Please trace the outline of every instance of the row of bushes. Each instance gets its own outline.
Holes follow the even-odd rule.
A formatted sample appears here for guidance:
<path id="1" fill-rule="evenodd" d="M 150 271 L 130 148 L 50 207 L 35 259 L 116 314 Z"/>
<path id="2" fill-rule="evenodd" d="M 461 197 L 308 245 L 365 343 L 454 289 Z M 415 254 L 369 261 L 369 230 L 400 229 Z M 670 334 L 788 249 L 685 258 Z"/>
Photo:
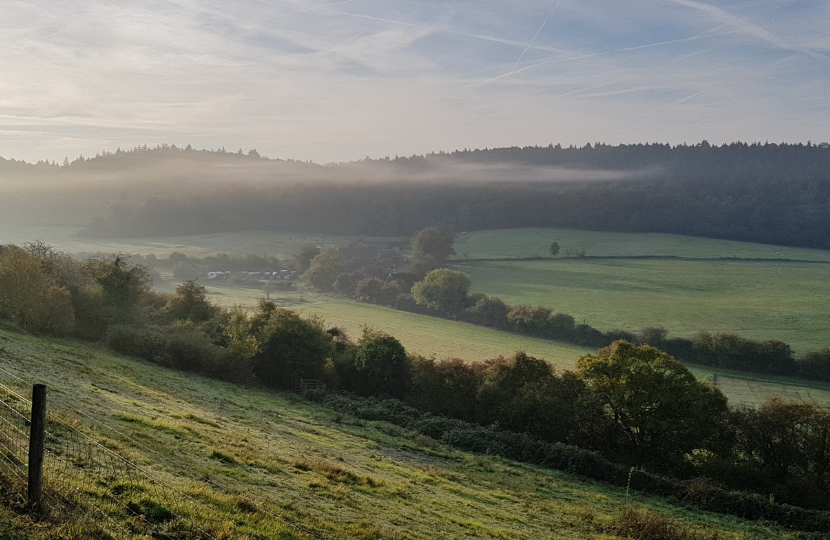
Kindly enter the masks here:
<path id="1" fill-rule="evenodd" d="M 422 412 L 397 400 L 360 397 L 349 395 L 310 391 L 305 394 L 307 399 L 324 405 L 334 410 L 367 420 L 385 421 L 430 437 L 444 444 L 466 451 L 499 456 L 547 468 L 559 470 L 646 493 L 672 498 L 681 503 L 705 510 L 732 515 L 753 520 L 768 520 L 796 530 L 824 532 L 830 530 L 830 512 L 806 509 L 784 504 L 776 504 L 767 497 L 724 489 L 702 479 L 681 481 L 613 463 L 598 453 L 560 443 L 546 443 L 525 435 L 504 431 L 494 426 L 483 426 Z"/>
<path id="2" fill-rule="evenodd" d="M 198 372 L 213 378 L 238 383 L 251 383 L 255 381 L 249 359 L 227 348 L 218 346 L 203 332 L 191 325 L 180 325 L 173 329 L 150 326 L 137 327 L 128 325 L 114 325 L 109 328 L 104 340 L 105 345 L 115 352 L 143 359 L 170 368 L 185 371 Z"/>

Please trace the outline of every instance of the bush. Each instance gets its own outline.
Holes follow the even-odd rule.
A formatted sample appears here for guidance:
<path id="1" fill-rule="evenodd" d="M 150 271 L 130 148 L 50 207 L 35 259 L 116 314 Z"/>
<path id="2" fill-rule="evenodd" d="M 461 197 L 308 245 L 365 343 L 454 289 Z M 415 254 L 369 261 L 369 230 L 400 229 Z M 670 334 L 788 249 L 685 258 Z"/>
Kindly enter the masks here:
<path id="1" fill-rule="evenodd" d="M 802 359 L 797 362 L 797 370 L 800 376 L 810 379 L 819 381 L 830 382 L 830 348 L 826 348 L 819 351 L 809 353 Z"/>
<path id="2" fill-rule="evenodd" d="M 394 309 L 416 313 L 425 313 L 425 308 L 417 303 L 414 297 L 410 294 L 399 294 L 395 300 Z"/>
<path id="3" fill-rule="evenodd" d="M 128 325 L 110 325 L 104 339 L 105 345 L 115 352 L 144 359 L 156 363 L 166 363 L 165 359 L 167 350 L 166 338 L 157 328 L 145 327 L 140 328 Z"/>
<path id="4" fill-rule="evenodd" d="M 693 340 L 694 361 L 704 364 L 733 369 L 785 375 L 790 375 L 796 373 L 796 365 L 789 345 L 779 341 L 757 341 L 744 338 L 732 333 L 702 333 L 695 336 Z"/>
<path id="5" fill-rule="evenodd" d="M 507 324 L 507 319 L 510 309 L 501 299 L 493 297 L 485 297 L 478 300 L 471 310 L 472 314 L 472 321 L 482 325 L 497 328 L 504 328 Z"/>
<path id="6" fill-rule="evenodd" d="M 104 340 L 106 346 L 118 353 L 136 357 L 171 368 L 202 373 L 215 378 L 232 382 L 251 382 L 253 377 L 249 361 L 234 354 L 227 349 L 214 345 L 209 337 L 196 329 L 186 327 L 164 332 L 155 327 L 137 327 L 126 325 L 113 325 L 108 330 Z"/>
<path id="7" fill-rule="evenodd" d="M 333 336 L 324 331 L 321 321 L 313 318 L 303 319 L 295 312 L 284 309 L 274 309 L 266 305 L 261 310 L 255 326 L 263 325 L 256 332 L 261 347 L 259 352 L 252 360 L 252 368 L 258 379 L 264 384 L 273 388 L 292 389 L 296 381 L 303 378 L 323 380 L 326 376 L 325 367 L 326 359 L 331 357 L 334 350 Z"/>

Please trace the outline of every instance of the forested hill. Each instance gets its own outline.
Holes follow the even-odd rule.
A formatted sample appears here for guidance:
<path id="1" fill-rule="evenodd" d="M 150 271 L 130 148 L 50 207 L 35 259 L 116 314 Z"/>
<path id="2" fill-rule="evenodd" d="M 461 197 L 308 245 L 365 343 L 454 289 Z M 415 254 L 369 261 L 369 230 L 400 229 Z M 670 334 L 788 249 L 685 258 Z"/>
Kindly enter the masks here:
<path id="1" fill-rule="evenodd" d="M 166 146 L 153 149 L 136 149 L 55 165 L 0 161 L 0 180 L 24 174 L 36 179 L 18 185 L 37 185 L 49 177 L 64 178 L 50 193 L 66 205 L 62 190 L 78 188 L 71 195 L 82 195 L 95 178 L 96 213 L 118 201 L 108 214 L 91 220 L 83 233 L 90 236 L 152 236 L 259 229 L 351 234 L 409 234 L 428 225 L 440 224 L 457 231 L 481 229 L 539 226 L 634 232 L 664 232 L 771 243 L 830 248 L 830 146 L 826 144 L 732 144 L 714 147 L 705 142 L 694 145 L 645 144 L 612 146 L 599 144 L 565 148 L 558 146 L 474 150 L 324 165 L 262 158 L 255 152 L 200 151 Z M 112 197 L 105 205 L 102 194 L 114 184 L 121 190 L 131 189 L 128 197 Z"/>

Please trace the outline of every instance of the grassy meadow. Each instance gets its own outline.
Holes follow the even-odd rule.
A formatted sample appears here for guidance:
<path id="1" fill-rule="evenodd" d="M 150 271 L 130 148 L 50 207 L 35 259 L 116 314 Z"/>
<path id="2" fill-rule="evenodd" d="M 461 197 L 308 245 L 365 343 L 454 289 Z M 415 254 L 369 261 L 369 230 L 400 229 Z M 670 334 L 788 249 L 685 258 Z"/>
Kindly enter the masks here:
<path id="1" fill-rule="evenodd" d="M 626 504 L 646 508 L 724 539 L 796 538 L 794 534 L 760 523 L 672 506 L 666 501 L 494 457 L 459 452 L 389 424 L 357 420 L 308 403 L 296 397 L 223 383 L 106 353 L 98 347 L 65 340 L 35 338 L 0 329 L 0 382 L 26 394 L 28 381 L 48 384 L 50 410 L 95 438 L 101 444 L 150 471 L 159 481 L 172 485 L 195 500 L 188 512 L 216 515 L 238 531 L 274 538 L 310 538 L 275 517 L 285 518 L 328 539 L 539 538 L 584 539 L 611 538 L 602 531 Z M 71 537 L 71 528 L 29 523 L 24 516 L 3 512 L 13 528 L 26 529 L 26 538 Z M 98 500 L 105 491 L 125 488 L 106 479 L 82 488 L 75 496 Z M 46 481 L 49 487 L 50 466 L 47 460 Z M 25 378 L 26 382 L 14 379 L 9 372 Z"/>
<path id="2" fill-rule="evenodd" d="M 558 259 L 566 257 L 566 250 L 571 250 L 575 258 L 577 250 L 584 250 L 587 257 L 647 257 L 651 256 L 693 258 L 783 259 L 830 262 L 830 250 L 800 248 L 668 234 L 652 233 L 625 233 L 564 229 L 521 228 L 511 229 L 467 232 L 457 235 L 455 242 L 456 260 L 549 257 L 548 247 L 553 242 L 558 242 L 561 249 Z"/>
<path id="3" fill-rule="evenodd" d="M 593 350 L 570 344 L 517 335 L 479 326 L 396 310 L 380 306 L 315 294 L 277 293 L 270 296 L 281 307 L 286 307 L 307 315 L 316 315 L 322 317 L 328 325 L 340 327 L 353 339 L 359 338 L 364 325 L 393 334 L 410 352 L 438 358 L 458 357 L 468 361 L 484 360 L 502 355 L 510 355 L 520 350 L 535 356 L 544 358 L 560 369 L 572 368 L 577 358 Z M 207 290 L 214 301 L 223 306 L 242 305 L 255 306 L 259 298 L 263 298 L 263 292 L 259 289 L 209 284 Z"/>
<path id="4" fill-rule="evenodd" d="M 663 326 L 674 336 L 687 337 L 699 332 L 734 332 L 753 339 L 776 339 L 788 342 L 798 353 L 830 346 L 830 264 L 809 262 L 790 262 L 739 260 L 607 259 L 572 258 L 557 260 L 504 261 L 473 261 L 453 265 L 457 269 L 468 273 L 472 280 L 472 290 L 499 297 L 510 305 L 527 304 L 548 306 L 556 312 L 567 313 L 602 330 L 618 329 L 637 331 L 646 326 Z"/>

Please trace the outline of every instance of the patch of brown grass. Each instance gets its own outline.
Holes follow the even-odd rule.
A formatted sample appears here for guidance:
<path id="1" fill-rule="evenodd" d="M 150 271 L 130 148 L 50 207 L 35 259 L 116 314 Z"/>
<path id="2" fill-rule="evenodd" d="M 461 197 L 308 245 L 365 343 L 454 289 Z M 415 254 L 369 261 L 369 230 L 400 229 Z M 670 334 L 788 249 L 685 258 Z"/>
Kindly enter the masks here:
<path id="1" fill-rule="evenodd" d="M 638 509 L 630 505 L 622 507 L 617 517 L 606 528 L 606 532 L 617 536 L 634 540 L 719 540 L 720 537 L 717 532 L 709 532 L 683 524 L 678 523 L 671 519 L 657 513 Z"/>
<path id="2" fill-rule="evenodd" d="M 366 485 L 370 487 L 376 487 L 380 485 L 380 482 L 368 476 L 361 476 L 340 466 L 319 459 L 315 460 L 308 460 L 304 459 L 291 464 L 297 469 L 304 471 L 313 471 L 325 476 L 328 480 L 339 483 L 353 485 Z"/>

